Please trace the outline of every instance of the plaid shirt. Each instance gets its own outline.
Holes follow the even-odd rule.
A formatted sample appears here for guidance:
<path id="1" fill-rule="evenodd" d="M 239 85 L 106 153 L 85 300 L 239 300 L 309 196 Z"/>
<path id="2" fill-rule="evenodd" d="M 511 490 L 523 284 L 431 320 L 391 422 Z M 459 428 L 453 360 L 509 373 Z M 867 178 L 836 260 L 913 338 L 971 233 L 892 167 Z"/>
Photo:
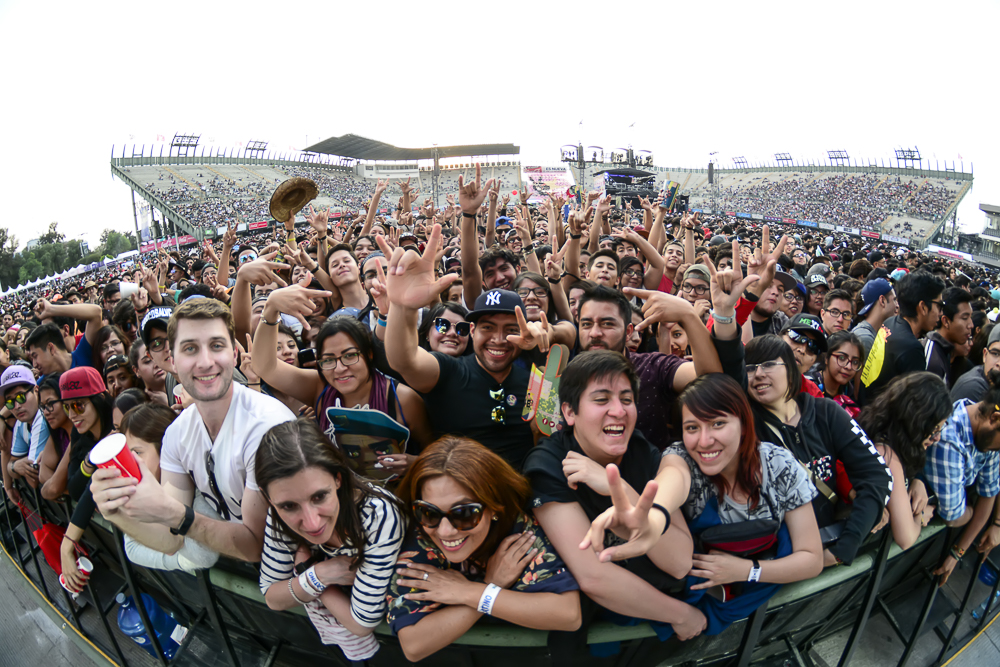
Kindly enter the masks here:
<path id="1" fill-rule="evenodd" d="M 974 446 L 974 436 L 966 407 L 975 403 L 966 398 L 954 402 L 954 410 L 942 429 L 940 441 L 928 448 L 925 469 L 925 478 L 938 498 L 937 515 L 947 522 L 961 518 L 966 509 L 966 487 L 974 484 L 979 497 L 995 497 L 1000 491 L 1000 451 L 981 452 Z"/>

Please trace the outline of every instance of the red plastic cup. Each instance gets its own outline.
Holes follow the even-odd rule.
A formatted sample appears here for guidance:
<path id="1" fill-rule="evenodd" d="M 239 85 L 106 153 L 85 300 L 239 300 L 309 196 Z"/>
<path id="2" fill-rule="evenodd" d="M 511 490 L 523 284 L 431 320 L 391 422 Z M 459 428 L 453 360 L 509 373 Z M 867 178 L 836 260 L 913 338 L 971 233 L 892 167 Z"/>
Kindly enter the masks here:
<path id="1" fill-rule="evenodd" d="M 116 468 L 120 470 L 123 476 L 134 478 L 141 481 L 142 475 L 136 459 L 128 447 L 125 435 L 117 433 L 108 436 L 96 444 L 92 449 L 89 455 L 91 463 L 98 468 Z"/>
<path id="2" fill-rule="evenodd" d="M 85 557 L 79 557 L 76 562 L 78 570 L 85 580 L 89 578 L 93 571 L 94 567 L 91 561 Z M 58 578 L 59 584 L 68 592 L 75 601 L 80 594 L 69 589 L 66 583 L 64 575 L 60 574 Z"/>
<path id="3" fill-rule="evenodd" d="M 183 402 L 183 394 L 184 390 L 181 384 L 177 384 L 172 391 L 176 405 L 181 405 Z"/>

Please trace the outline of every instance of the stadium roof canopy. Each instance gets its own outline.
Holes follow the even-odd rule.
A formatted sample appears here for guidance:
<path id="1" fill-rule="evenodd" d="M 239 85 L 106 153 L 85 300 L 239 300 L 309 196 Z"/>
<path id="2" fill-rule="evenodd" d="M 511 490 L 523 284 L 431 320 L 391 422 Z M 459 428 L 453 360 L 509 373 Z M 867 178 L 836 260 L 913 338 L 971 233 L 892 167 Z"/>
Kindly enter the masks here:
<path id="1" fill-rule="evenodd" d="M 520 147 L 512 144 L 489 144 L 433 147 L 429 148 L 401 148 L 382 142 L 351 134 L 347 134 L 340 137 L 332 137 L 304 149 L 307 152 L 322 153 L 363 160 L 385 160 L 396 161 L 433 159 L 435 150 L 439 158 L 494 155 L 519 155 Z"/>
<path id="2" fill-rule="evenodd" d="M 1000 207 L 992 205 L 986 204 L 980 204 L 979 209 L 987 213 L 996 214 L 1000 214 Z"/>

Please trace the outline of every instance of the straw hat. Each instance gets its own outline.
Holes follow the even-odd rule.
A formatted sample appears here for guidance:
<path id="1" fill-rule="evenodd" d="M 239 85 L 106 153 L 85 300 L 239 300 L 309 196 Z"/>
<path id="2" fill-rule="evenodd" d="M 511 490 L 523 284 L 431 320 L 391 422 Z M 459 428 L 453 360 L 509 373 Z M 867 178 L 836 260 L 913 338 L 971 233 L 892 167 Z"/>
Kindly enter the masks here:
<path id="1" fill-rule="evenodd" d="M 298 212 L 309 202 L 316 198 L 319 193 L 317 185 L 312 179 L 297 177 L 282 182 L 275 191 L 270 201 L 269 208 L 272 217 L 279 222 L 285 222 L 293 215 Z"/>

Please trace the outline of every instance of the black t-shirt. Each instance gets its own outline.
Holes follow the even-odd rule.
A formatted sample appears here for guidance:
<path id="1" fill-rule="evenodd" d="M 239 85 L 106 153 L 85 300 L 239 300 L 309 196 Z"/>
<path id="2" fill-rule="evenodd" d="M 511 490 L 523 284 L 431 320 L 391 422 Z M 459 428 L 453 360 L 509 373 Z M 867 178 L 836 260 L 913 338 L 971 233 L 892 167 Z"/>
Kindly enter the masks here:
<path id="1" fill-rule="evenodd" d="M 501 385 L 479 364 L 475 354 L 456 358 L 442 353 L 432 352 L 440 367 L 439 381 L 431 391 L 423 395 L 432 431 L 435 437 L 450 434 L 464 436 L 477 441 L 502 457 L 519 471 L 525 456 L 534 444 L 530 424 L 522 420 L 521 415 L 528 386 L 529 372 L 515 363 Z"/>
<path id="2" fill-rule="evenodd" d="M 524 473 L 531 483 L 533 507 L 538 507 L 549 502 L 578 503 L 590 521 L 612 506 L 612 498 L 597 493 L 584 484 L 578 484 L 575 490 L 569 486 L 562 468 L 562 462 L 570 451 L 584 454 L 570 429 L 556 432 L 550 437 L 544 438 L 529 452 L 524 464 Z M 637 493 L 641 493 L 647 482 L 655 478 L 662 458 L 660 451 L 645 439 L 640 432 L 634 431 L 625 454 L 618 466 L 622 477 Z M 647 556 L 616 562 L 661 591 L 675 593 L 678 581 L 652 563 Z M 610 531 L 605 532 L 605 547 L 613 546 L 624 542 Z"/>

